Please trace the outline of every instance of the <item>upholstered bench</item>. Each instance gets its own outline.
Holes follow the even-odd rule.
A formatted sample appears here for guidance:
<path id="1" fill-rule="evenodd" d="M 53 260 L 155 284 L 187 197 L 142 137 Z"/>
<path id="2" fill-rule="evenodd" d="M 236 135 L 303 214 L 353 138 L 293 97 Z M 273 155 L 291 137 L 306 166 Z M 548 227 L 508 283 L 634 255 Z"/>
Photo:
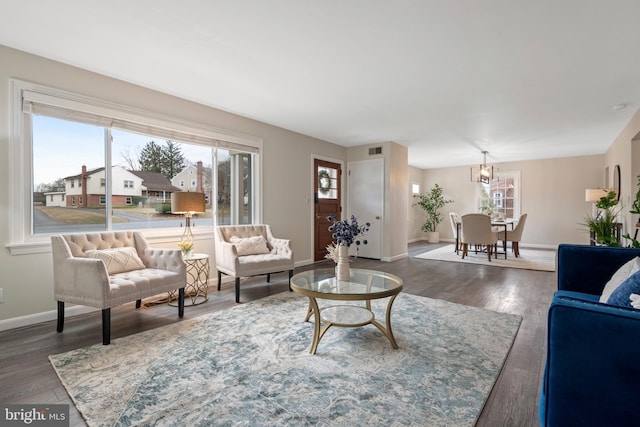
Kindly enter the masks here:
<path id="1" fill-rule="evenodd" d="M 216 266 L 218 274 L 218 291 L 221 286 L 221 277 L 223 273 L 235 278 L 235 287 L 236 303 L 239 303 L 240 285 L 240 278 L 266 274 L 268 283 L 270 279 L 270 273 L 289 271 L 289 280 L 292 276 L 294 268 L 294 258 L 289 239 L 274 238 L 269 225 L 231 225 L 217 227 L 215 237 L 215 250 Z"/>
<path id="2" fill-rule="evenodd" d="M 179 249 L 156 249 L 150 248 L 141 233 L 132 231 L 57 235 L 51 237 L 52 245 L 54 280 L 54 297 L 58 306 L 57 331 L 62 332 L 64 325 L 64 302 L 94 307 L 102 309 L 102 319 L 103 345 L 110 344 L 110 307 L 136 301 L 136 308 L 140 307 L 142 299 L 173 290 L 178 289 L 178 314 L 181 319 L 184 313 L 184 290 L 186 283 L 186 267 Z"/>

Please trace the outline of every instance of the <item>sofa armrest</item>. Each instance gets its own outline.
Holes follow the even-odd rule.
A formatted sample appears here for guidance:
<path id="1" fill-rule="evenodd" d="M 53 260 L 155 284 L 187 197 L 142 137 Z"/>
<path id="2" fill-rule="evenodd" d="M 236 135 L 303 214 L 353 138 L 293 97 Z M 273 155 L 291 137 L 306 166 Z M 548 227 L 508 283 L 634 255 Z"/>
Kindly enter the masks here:
<path id="1" fill-rule="evenodd" d="M 104 300 L 109 291 L 109 277 L 105 265 L 102 260 L 91 258 L 79 258 L 71 257 L 58 262 L 54 266 L 54 296 L 56 300 L 82 304 L 85 301 L 99 301 Z M 90 305 L 96 306 L 96 303 Z"/>
<path id="2" fill-rule="evenodd" d="M 596 297 L 570 292 L 559 292 L 554 295 L 548 314 L 547 364 L 544 376 L 540 411 L 542 424 L 551 426 L 572 425 L 623 425 L 637 415 L 638 385 L 640 381 L 640 339 L 640 310 L 619 307 L 598 303 Z"/>
<path id="3" fill-rule="evenodd" d="M 292 251 L 289 239 L 284 239 L 272 237 L 269 240 L 269 244 L 275 249 L 277 254 L 286 256 L 290 257 L 292 255 Z"/>
<path id="4" fill-rule="evenodd" d="M 595 295 L 601 295 L 605 285 L 614 273 L 625 263 L 635 257 L 640 255 L 640 249 L 615 247 L 581 245 L 561 244 L 558 248 L 557 256 L 558 276 L 558 290 L 563 290 L 579 292 Z"/>
<path id="5" fill-rule="evenodd" d="M 216 263 L 217 267 L 222 268 L 226 272 L 231 271 L 235 271 L 236 267 L 238 263 L 238 256 L 236 247 L 234 244 L 224 241 L 218 241 L 216 245 Z"/>

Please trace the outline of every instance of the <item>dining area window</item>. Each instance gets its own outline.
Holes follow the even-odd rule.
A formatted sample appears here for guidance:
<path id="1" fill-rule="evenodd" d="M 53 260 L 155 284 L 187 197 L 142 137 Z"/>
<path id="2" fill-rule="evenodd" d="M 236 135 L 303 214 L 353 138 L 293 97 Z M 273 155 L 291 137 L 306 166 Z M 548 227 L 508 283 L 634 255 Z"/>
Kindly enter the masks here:
<path id="1" fill-rule="evenodd" d="M 506 219 L 517 220 L 520 216 L 521 209 L 520 204 L 521 197 L 520 192 L 520 171 L 513 171 L 511 172 L 498 172 L 489 183 L 478 183 L 476 200 L 477 206 L 477 211 L 488 215 L 492 217 L 498 217 Z"/>

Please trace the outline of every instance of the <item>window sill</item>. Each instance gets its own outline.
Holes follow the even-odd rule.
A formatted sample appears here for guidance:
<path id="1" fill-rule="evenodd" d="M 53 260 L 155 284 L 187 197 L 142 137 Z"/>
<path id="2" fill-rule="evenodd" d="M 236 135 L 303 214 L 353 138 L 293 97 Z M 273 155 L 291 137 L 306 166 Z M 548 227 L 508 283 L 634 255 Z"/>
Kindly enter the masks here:
<path id="1" fill-rule="evenodd" d="M 29 242 L 13 243 L 6 245 L 11 255 L 26 255 L 51 252 L 51 243 L 49 235 L 41 238 L 35 239 Z M 145 238 L 150 243 L 172 241 L 178 241 L 182 238 L 183 230 L 169 229 L 148 229 L 146 230 L 126 230 L 129 231 L 142 231 Z M 192 229 L 194 238 L 196 240 L 207 238 L 213 238 L 214 226 L 199 226 L 197 230 Z M 80 234 L 83 232 L 80 231 L 67 234 Z M 89 231 L 86 233 L 95 233 L 95 231 Z"/>

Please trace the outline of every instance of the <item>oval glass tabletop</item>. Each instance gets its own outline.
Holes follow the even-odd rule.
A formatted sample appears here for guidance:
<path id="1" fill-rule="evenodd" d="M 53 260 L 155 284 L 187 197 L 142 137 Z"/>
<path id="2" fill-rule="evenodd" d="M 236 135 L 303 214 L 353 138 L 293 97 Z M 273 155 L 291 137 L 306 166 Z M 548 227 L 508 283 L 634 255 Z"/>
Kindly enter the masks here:
<path id="1" fill-rule="evenodd" d="M 291 279 L 291 285 L 302 294 L 312 294 L 318 298 L 339 299 L 349 296 L 359 297 L 360 300 L 364 295 L 370 297 L 396 294 L 402 289 L 403 283 L 402 279 L 394 275 L 380 271 L 350 268 L 350 281 L 339 281 L 335 276 L 335 269 L 329 268 L 304 271 L 295 275 Z"/>

